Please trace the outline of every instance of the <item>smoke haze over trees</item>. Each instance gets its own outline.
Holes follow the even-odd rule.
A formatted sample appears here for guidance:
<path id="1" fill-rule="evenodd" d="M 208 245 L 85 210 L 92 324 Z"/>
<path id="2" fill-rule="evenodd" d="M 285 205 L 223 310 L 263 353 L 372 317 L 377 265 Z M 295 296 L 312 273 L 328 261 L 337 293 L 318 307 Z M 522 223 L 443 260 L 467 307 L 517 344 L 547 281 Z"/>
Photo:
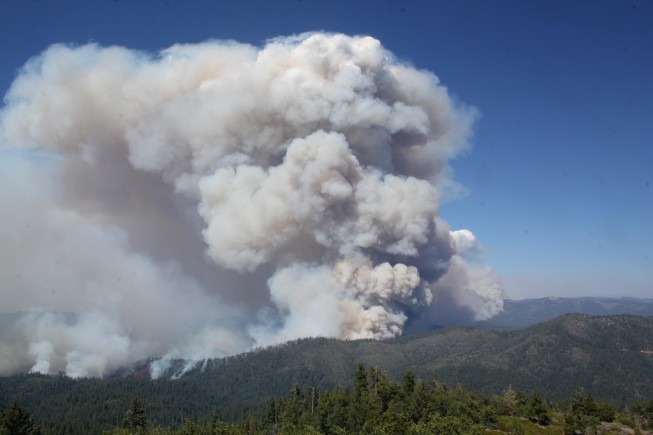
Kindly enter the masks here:
<path id="1" fill-rule="evenodd" d="M 408 323 L 430 325 L 443 303 L 464 317 L 482 321 L 501 311 L 503 295 L 499 281 L 492 271 L 474 264 L 478 243 L 469 229 L 452 230 L 439 215 L 440 198 L 457 190 L 448 161 L 467 150 L 476 111 L 454 100 L 435 75 L 400 62 L 374 38 L 316 33 L 270 40 L 262 48 L 231 42 L 176 45 L 155 54 L 118 47 L 54 45 L 26 64 L 7 93 L 0 119 L 0 139 L 5 155 L 0 162 L 3 188 L 0 192 L 2 310 L 22 313 L 0 333 L 0 375 L 29 370 L 44 373 L 64 372 L 70 376 L 99 376 L 128 361 L 151 356 L 170 358 L 202 359 L 230 354 L 301 337 L 382 338 L 400 335 Z"/>

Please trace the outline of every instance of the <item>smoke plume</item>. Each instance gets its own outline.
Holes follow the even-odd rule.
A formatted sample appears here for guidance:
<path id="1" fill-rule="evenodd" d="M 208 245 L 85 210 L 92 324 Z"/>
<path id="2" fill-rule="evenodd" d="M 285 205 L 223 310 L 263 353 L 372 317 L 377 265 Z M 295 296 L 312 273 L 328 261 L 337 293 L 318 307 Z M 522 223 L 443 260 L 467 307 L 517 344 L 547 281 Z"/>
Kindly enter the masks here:
<path id="1" fill-rule="evenodd" d="M 302 337 L 383 338 L 400 335 L 409 321 L 434 322 L 434 309 L 442 299 L 452 301 L 476 319 L 487 319 L 502 309 L 502 288 L 491 270 L 473 266 L 478 245 L 470 230 L 452 231 L 438 213 L 442 194 L 455 185 L 448 162 L 467 149 L 476 111 L 455 101 L 434 75 L 399 61 L 374 38 L 317 33 L 270 40 L 261 48 L 229 41 L 174 46 L 152 55 L 119 47 L 54 45 L 24 65 L 7 94 L 0 118 L 0 240 L 1 312 L 0 327 L 0 375 L 29 370 L 45 373 L 65 372 L 69 376 L 101 376 L 121 365 L 140 358 L 164 356 L 152 369 L 156 376 L 170 358 L 200 359 L 222 356 Z"/>

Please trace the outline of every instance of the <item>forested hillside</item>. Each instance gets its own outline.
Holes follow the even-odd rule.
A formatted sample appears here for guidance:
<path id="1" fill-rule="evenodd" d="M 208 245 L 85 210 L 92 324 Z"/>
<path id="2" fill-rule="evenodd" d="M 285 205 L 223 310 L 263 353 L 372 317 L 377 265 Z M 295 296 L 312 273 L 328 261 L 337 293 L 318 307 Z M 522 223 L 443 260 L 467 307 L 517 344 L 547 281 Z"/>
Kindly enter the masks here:
<path id="1" fill-rule="evenodd" d="M 525 391 L 539 390 L 549 399 L 560 400 L 571 395 L 579 384 L 597 397 L 624 403 L 653 396 L 653 317 L 625 316 L 596 317 L 583 315 L 567 315 L 520 331 L 504 332 L 470 328 L 451 328 L 384 341 L 344 341 L 329 339 L 307 339 L 264 350 L 226 359 L 209 361 L 203 371 L 198 369 L 189 373 L 187 377 L 221 385 L 241 375 L 246 385 L 239 385 L 250 401 L 263 388 L 270 392 L 281 393 L 285 385 L 294 383 L 330 387 L 346 384 L 357 362 L 380 368 L 396 378 L 409 369 L 424 379 L 436 378 L 451 384 L 460 383 L 467 388 L 494 393 L 502 391 L 508 384 Z"/>
<path id="2" fill-rule="evenodd" d="M 151 413 L 151 403 L 135 397 L 131 399 L 119 423 L 107 431 L 107 423 L 98 421 L 99 415 L 59 416 L 54 419 L 40 421 L 15 402 L 6 409 L 0 408 L 0 435 L 15 435 L 101 433 L 112 435 L 177 435 L 334 434 L 418 435 L 435 434 L 467 435 L 482 434 L 573 434 L 590 433 L 597 435 L 627 433 L 651 434 L 648 430 L 653 428 L 653 400 L 635 403 L 618 412 L 610 401 L 597 401 L 579 387 L 568 400 L 557 403 L 545 402 L 537 391 L 527 395 L 508 386 L 501 395 L 491 395 L 465 390 L 458 385 L 452 388 L 436 380 L 419 380 L 410 371 L 405 373 L 400 381 L 393 380 L 375 366 L 367 368 L 358 363 L 351 385 L 331 389 L 322 389 L 293 385 L 285 396 L 279 399 L 269 398 L 265 407 L 243 413 L 246 417 L 234 422 L 225 422 L 216 406 L 210 416 L 205 415 L 199 418 L 184 417 L 183 424 L 170 421 L 165 414 Z M 67 419 L 64 425 L 56 424 L 63 418 Z"/>
<path id="3" fill-rule="evenodd" d="M 653 424 L 653 401 L 634 404 L 625 411 L 617 413 L 611 402 L 599 402 L 579 388 L 569 400 L 558 404 L 547 403 L 537 392 L 526 395 L 509 387 L 499 396 L 467 391 L 458 386 L 451 388 L 438 381 L 416 379 L 413 373 L 409 371 L 403 374 L 401 381 L 394 381 L 377 368 L 357 364 L 351 385 L 322 390 L 313 387 L 303 389 L 295 384 L 284 398 L 268 400 L 264 414 L 230 424 L 221 420 L 219 410 L 215 410 L 210 421 L 186 421 L 181 429 L 148 424 L 145 407 L 136 399 L 132 400 L 123 420 L 122 428 L 116 429 L 110 434 L 121 435 L 141 431 L 145 434 L 251 434 L 366 434 L 387 435 L 408 434 L 412 435 L 441 434 L 459 435 L 492 434 L 574 434 L 578 433 L 611 434 L 627 431 L 636 431 L 641 434 Z"/>
<path id="4" fill-rule="evenodd" d="M 23 375 L 0 379 L 0 407 L 7 408 L 14 399 L 28 409 L 37 420 L 46 422 L 53 427 L 53 433 L 81 433 L 94 427 L 111 428 L 120 424 L 131 399 L 137 397 L 146 404 L 150 418 L 162 424 L 177 426 L 188 420 L 208 420 L 217 407 L 226 421 L 234 421 L 262 413 L 269 399 L 286 395 L 293 385 L 320 390 L 331 389 L 349 384 L 358 362 L 398 380 L 409 370 L 417 379 L 486 393 L 501 394 L 510 386 L 529 395 L 538 390 L 543 400 L 559 401 L 572 398 L 578 385 L 597 400 L 609 400 L 619 408 L 633 402 L 653 399 L 653 318 L 633 316 L 594 317 L 583 315 L 568 315 L 520 331 L 506 332 L 468 328 L 451 328 L 385 341 L 343 341 L 323 338 L 302 340 L 271 348 L 218 360 L 207 361 L 178 380 L 143 381 L 147 372 L 145 364 L 123 372 L 116 378 L 72 380 L 61 376 Z"/>

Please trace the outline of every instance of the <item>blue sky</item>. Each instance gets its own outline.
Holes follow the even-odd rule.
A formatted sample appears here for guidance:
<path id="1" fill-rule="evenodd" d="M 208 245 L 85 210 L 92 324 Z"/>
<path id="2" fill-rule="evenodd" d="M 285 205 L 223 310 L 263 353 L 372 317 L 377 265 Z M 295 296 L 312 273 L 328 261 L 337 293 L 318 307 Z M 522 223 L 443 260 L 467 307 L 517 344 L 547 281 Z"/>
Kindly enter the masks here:
<path id="1" fill-rule="evenodd" d="M 374 36 L 399 57 L 435 73 L 458 99 L 479 109 L 482 115 L 475 128 L 474 151 L 453 162 L 457 180 L 469 190 L 465 197 L 444 205 L 441 212 L 454 228 L 471 228 L 485 248 L 485 259 L 503 279 L 508 297 L 593 295 L 653 297 L 653 141 L 653 2 L 607 1 L 538 1 L 457 1 L 443 2 L 386 0 L 349 2 L 323 1 L 123 1 L 28 1 L 0 2 L 0 90 L 6 91 L 23 62 L 55 42 L 83 44 L 89 42 L 155 51 L 178 42 L 197 42 L 209 39 L 232 39 L 257 45 L 272 37 L 317 30 Z"/>

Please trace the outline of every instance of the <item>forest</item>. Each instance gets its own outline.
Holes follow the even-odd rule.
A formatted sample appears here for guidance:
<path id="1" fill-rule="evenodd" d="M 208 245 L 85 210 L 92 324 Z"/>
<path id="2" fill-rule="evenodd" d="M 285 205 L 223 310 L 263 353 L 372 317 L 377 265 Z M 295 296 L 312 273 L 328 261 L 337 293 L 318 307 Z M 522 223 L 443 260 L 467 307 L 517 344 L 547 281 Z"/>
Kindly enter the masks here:
<path id="1" fill-rule="evenodd" d="M 225 421 L 218 408 L 213 409 L 210 418 L 188 418 L 179 424 L 163 424 L 148 408 L 148 403 L 135 396 L 131 398 L 119 420 L 112 428 L 99 427 L 95 424 L 98 420 L 90 416 L 85 422 L 63 421 L 55 427 L 44 425 L 32 417 L 27 409 L 15 402 L 0 412 L 0 435 L 66 433 L 104 433 L 108 435 L 151 434 L 390 434 L 533 434 L 546 433 L 585 434 L 617 433 L 626 428 L 643 433 L 653 429 L 653 400 L 638 402 L 619 409 L 612 402 L 596 400 L 581 388 L 577 388 L 573 396 L 556 403 L 543 399 L 537 391 L 527 394 L 508 386 L 502 394 L 488 394 L 466 390 L 459 385 L 451 386 L 434 379 L 420 380 L 410 371 L 405 372 L 401 380 L 394 380 L 377 367 L 367 367 L 358 363 L 351 384 L 330 389 L 321 389 L 311 386 L 292 385 L 283 398 L 269 398 L 265 408 L 243 410 L 246 417 L 233 421 Z"/>

